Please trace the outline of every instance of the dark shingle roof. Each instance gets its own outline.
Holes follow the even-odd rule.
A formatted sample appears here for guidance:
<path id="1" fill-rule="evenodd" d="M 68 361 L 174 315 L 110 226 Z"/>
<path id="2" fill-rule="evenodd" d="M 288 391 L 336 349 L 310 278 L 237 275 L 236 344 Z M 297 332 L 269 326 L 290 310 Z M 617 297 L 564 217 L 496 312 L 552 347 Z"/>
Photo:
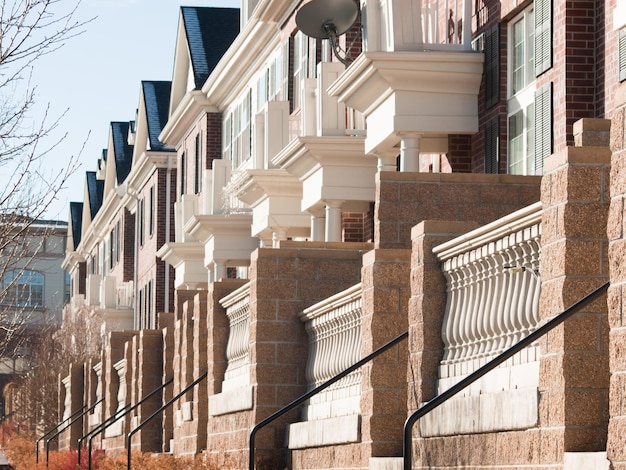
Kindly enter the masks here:
<path id="1" fill-rule="evenodd" d="M 83 203 L 79 202 L 70 202 L 70 218 L 72 229 L 73 249 L 76 250 L 81 241 L 82 233 L 82 223 Z"/>
<path id="2" fill-rule="evenodd" d="M 231 8 L 181 7 L 181 11 L 187 40 L 190 52 L 196 90 L 200 89 L 214 68 L 239 32 L 239 9 Z"/>
<path id="3" fill-rule="evenodd" d="M 146 112 L 147 124 L 150 147 L 151 150 L 163 150 L 164 144 L 157 139 L 159 135 L 167 122 L 170 99 L 171 85 L 171 81 L 142 81 L 142 87 Z"/>
<path id="4" fill-rule="evenodd" d="M 130 172 L 132 161 L 133 146 L 128 144 L 128 138 L 130 123 L 128 122 L 111 122 L 111 132 L 114 149 L 113 148 L 116 168 L 116 174 L 117 184 L 120 185 L 123 183 Z"/>
<path id="5" fill-rule="evenodd" d="M 101 206 L 103 201 L 104 191 L 104 181 L 96 178 L 96 172 L 86 172 L 86 177 L 88 197 L 90 212 L 91 219 L 95 218 L 96 215 Z"/>

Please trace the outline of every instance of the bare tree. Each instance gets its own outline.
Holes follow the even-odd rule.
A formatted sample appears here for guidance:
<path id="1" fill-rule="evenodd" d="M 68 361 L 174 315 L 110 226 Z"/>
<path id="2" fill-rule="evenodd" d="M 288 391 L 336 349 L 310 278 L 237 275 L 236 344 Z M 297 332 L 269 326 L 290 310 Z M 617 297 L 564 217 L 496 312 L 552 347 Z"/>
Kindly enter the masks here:
<path id="1" fill-rule="evenodd" d="M 50 153 L 67 136 L 53 137 L 60 128 L 65 110 L 54 116 L 49 105 L 43 107 L 43 114 L 37 117 L 33 114 L 39 105 L 36 85 L 32 83 L 33 70 L 41 57 L 54 52 L 69 39 L 82 33 L 88 21 L 80 21 L 77 12 L 81 0 L 0 0 L 0 357 L 13 353 L 25 344 L 29 335 L 49 336 L 49 319 L 45 318 L 46 309 L 33 300 L 38 291 L 25 287 L 24 277 L 30 274 L 29 267 L 40 259 L 45 245 L 50 242 L 54 224 L 50 224 L 49 232 L 41 222 L 50 206 L 78 166 L 78 159 L 83 148 L 62 162 L 55 162 L 53 171 L 46 171 L 43 164 Z M 54 352 L 59 348 L 45 345 L 39 352 Z M 41 337 L 31 344 L 43 345 Z M 34 396 L 23 401 L 39 399 Z M 38 359 L 31 354 L 31 360 Z"/>

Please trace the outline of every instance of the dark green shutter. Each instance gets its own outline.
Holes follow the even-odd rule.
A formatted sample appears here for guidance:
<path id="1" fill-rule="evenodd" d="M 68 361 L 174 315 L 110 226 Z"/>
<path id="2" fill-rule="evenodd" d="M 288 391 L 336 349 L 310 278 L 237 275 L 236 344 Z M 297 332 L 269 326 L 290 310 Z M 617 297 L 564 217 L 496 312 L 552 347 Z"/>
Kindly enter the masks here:
<path id="1" fill-rule="evenodd" d="M 545 158 L 552 154 L 553 137 L 552 126 L 552 83 L 550 83 L 535 91 L 535 174 L 539 175 L 543 174 L 543 166 Z"/>
<path id="2" fill-rule="evenodd" d="M 485 127 L 484 134 L 485 159 L 484 160 L 485 173 L 491 173 L 495 174 L 499 173 L 499 117 L 495 117 L 488 122 Z"/>
<path id="3" fill-rule="evenodd" d="M 499 24 L 485 33 L 484 44 L 484 48 L 485 60 L 484 64 L 485 86 L 485 107 L 488 108 L 498 103 L 500 99 L 499 90 L 500 92 L 500 55 Z"/>
<path id="4" fill-rule="evenodd" d="M 619 59 L 619 81 L 622 82 L 626 79 L 626 28 L 622 28 L 619 33 L 619 53 L 618 51 Z"/>
<path id="5" fill-rule="evenodd" d="M 535 29 L 535 75 L 537 76 L 549 69 L 552 65 L 552 0 L 535 0 L 534 5 Z"/>

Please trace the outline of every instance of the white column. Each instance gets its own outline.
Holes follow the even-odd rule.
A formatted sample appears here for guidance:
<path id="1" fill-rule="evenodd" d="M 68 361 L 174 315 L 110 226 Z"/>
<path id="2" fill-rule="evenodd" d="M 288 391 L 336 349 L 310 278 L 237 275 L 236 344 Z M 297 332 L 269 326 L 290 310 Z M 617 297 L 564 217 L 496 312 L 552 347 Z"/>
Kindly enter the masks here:
<path id="1" fill-rule="evenodd" d="M 325 241 L 330 242 L 336 242 L 341 241 L 342 235 L 342 215 L 341 208 L 343 201 L 326 201 L 326 224 Z"/>
<path id="2" fill-rule="evenodd" d="M 214 281 L 219 281 L 223 279 L 227 278 L 227 267 L 220 263 L 215 262 L 213 271 L 214 277 Z"/>
<path id="3" fill-rule="evenodd" d="M 419 157 L 420 151 L 420 135 L 416 134 L 417 135 L 405 135 L 401 136 L 400 168 L 400 172 L 416 172 L 420 171 L 420 161 Z"/>
<path id="4" fill-rule="evenodd" d="M 397 169 L 396 161 L 397 157 L 396 155 L 376 155 L 378 160 L 377 168 L 378 172 L 386 171 L 390 171 L 395 172 Z"/>
<path id="5" fill-rule="evenodd" d="M 325 241 L 325 224 L 326 220 L 324 215 L 311 215 L 311 233 L 312 241 Z"/>
<path id="6" fill-rule="evenodd" d="M 286 237 L 286 232 L 283 230 L 278 229 L 278 230 L 273 231 L 272 238 L 272 247 L 274 248 L 278 248 L 280 240 L 284 240 L 288 237 Z"/>

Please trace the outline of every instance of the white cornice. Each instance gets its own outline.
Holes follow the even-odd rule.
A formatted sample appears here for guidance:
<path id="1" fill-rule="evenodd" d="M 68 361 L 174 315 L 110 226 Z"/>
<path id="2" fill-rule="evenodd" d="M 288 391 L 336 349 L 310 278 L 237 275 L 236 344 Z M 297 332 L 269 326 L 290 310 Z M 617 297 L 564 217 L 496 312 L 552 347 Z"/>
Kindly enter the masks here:
<path id="1" fill-rule="evenodd" d="M 338 97 L 340 102 L 344 102 L 367 116 L 381 103 L 397 91 L 408 92 L 459 94 L 477 94 L 482 76 L 484 55 L 475 52 L 429 51 L 416 51 L 414 52 L 363 52 L 328 89 L 329 95 Z"/>
<path id="2" fill-rule="evenodd" d="M 213 106 L 211 102 L 201 90 L 193 90 L 186 93 L 178 106 L 169 117 L 167 122 L 159 136 L 159 140 L 167 145 L 178 148 L 181 141 L 185 136 L 192 124 L 205 113 L 212 112 L 219 112 L 219 110 Z"/>
<path id="3" fill-rule="evenodd" d="M 282 169 L 270 169 L 268 170 L 246 170 L 237 181 L 233 183 L 237 198 L 249 206 L 254 208 L 264 200 L 269 197 L 302 197 L 302 183 L 294 176 Z"/>
<path id="4" fill-rule="evenodd" d="M 176 268 L 186 261 L 193 261 L 202 260 L 204 257 L 204 246 L 198 242 L 187 242 L 183 243 L 169 242 L 163 245 L 155 254 L 165 262 Z"/>
<path id="5" fill-rule="evenodd" d="M 70 271 L 81 262 L 85 262 L 85 257 L 75 251 L 67 251 L 61 265 L 62 269 L 69 272 Z"/>
<path id="6" fill-rule="evenodd" d="M 272 160 L 273 164 L 282 168 L 301 179 L 304 179 L 321 166 L 328 167 L 376 167 L 377 163 L 375 159 L 365 156 L 364 145 L 365 137 L 359 136 L 322 136 L 318 137 L 299 137 L 293 140 L 278 154 Z"/>
<path id="7" fill-rule="evenodd" d="M 176 153 L 171 151 L 149 151 L 141 154 L 134 164 L 132 169 L 125 182 L 127 189 L 127 193 L 135 194 L 141 190 L 147 183 L 149 179 L 156 169 L 161 168 L 167 168 L 171 163 L 172 159 L 176 159 Z"/>
<path id="8" fill-rule="evenodd" d="M 195 214 L 187 223 L 184 228 L 184 231 L 200 241 L 200 243 L 205 243 L 212 235 L 221 234 L 238 234 L 243 233 L 249 235 L 252 222 L 252 214 L 230 214 L 226 215 L 222 214 L 213 215 L 201 214 Z"/>
<path id="9" fill-rule="evenodd" d="M 278 29 L 276 23 L 261 22 L 253 17 L 247 24 L 245 29 L 240 33 L 219 62 L 203 86 L 201 91 L 220 109 L 224 109 L 241 94 L 259 68 L 258 64 L 264 62 L 279 44 Z"/>

